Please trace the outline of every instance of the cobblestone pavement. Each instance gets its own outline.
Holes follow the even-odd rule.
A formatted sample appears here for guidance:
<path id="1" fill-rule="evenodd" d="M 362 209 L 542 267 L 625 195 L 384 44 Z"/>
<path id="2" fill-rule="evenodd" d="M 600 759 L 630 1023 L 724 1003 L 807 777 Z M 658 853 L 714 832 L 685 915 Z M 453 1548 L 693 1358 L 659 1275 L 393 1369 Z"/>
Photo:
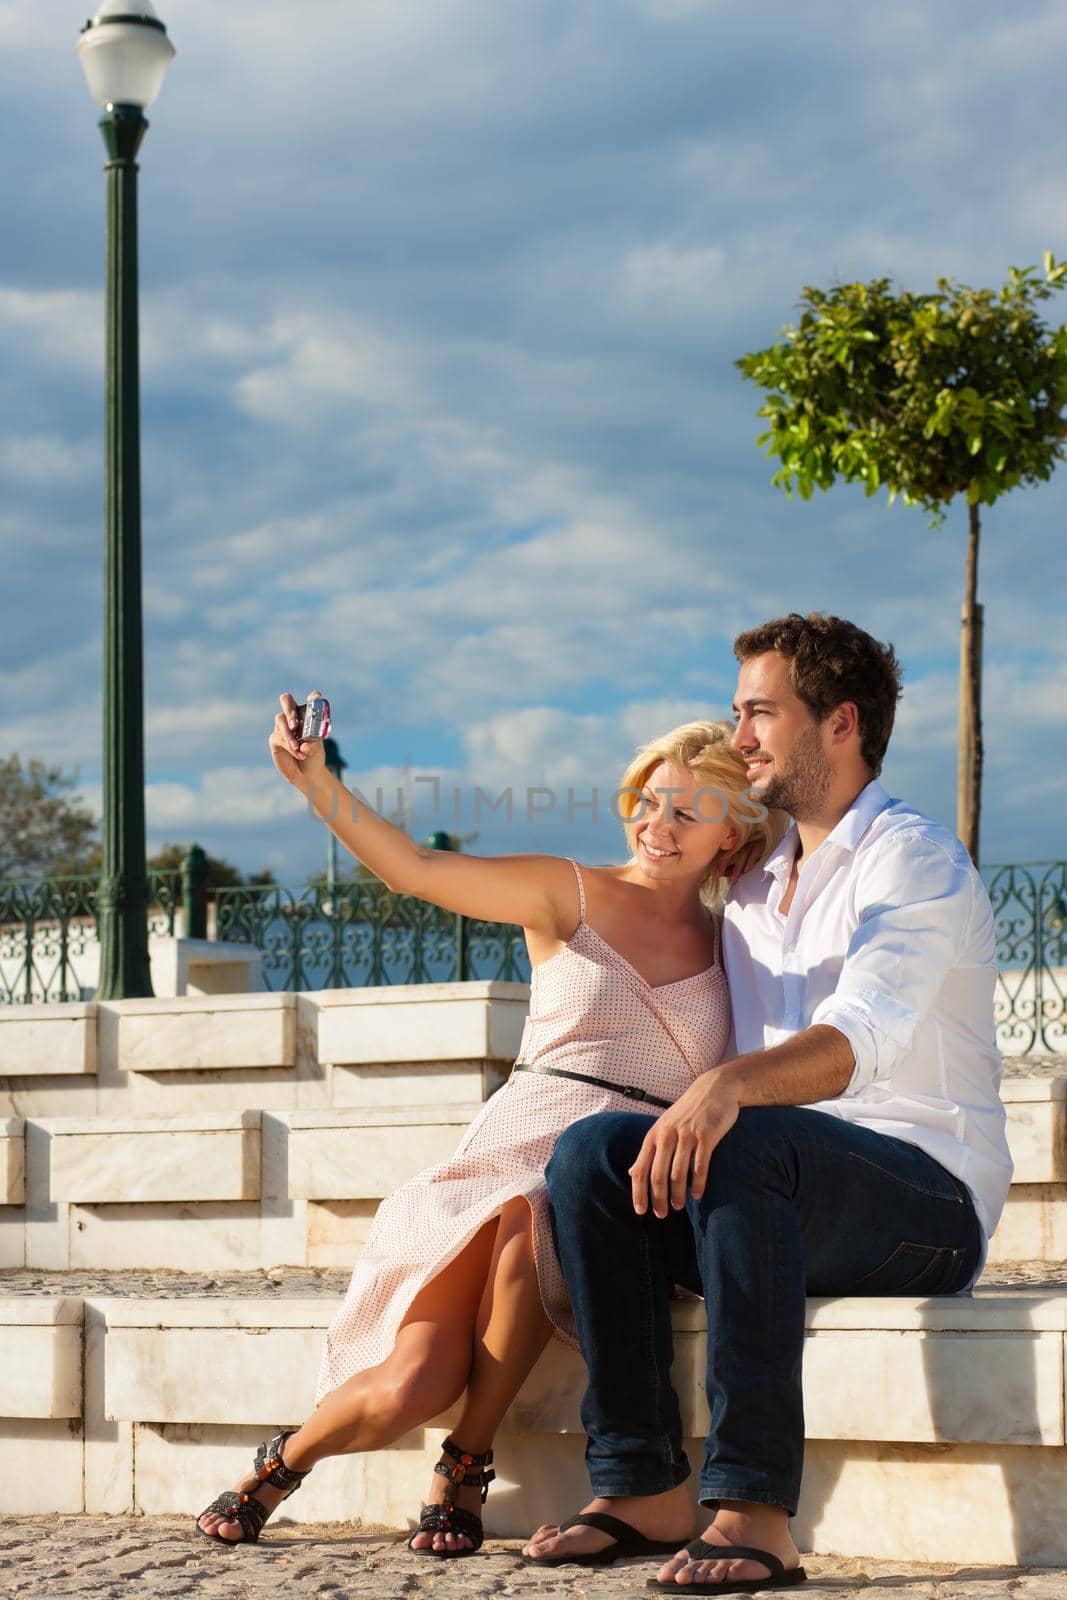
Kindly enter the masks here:
<path id="1" fill-rule="evenodd" d="M 349 1284 L 350 1271 L 286 1267 L 221 1274 L 193 1273 L 162 1270 L 128 1270 L 94 1269 L 47 1272 L 35 1269 L 0 1269 L 0 1296 L 27 1295 L 104 1296 L 138 1298 L 232 1298 L 261 1297 L 265 1298 L 342 1297 Z M 1067 1289 L 1067 1263 L 1036 1261 L 987 1266 L 977 1290 L 981 1293 L 1018 1287 L 1047 1290 Z"/>
<path id="2" fill-rule="evenodd" d="M 645 1594 L 656 1564 L 646 1561 L 625 1563 L 604 1569 L 526 1567 L 511 1544 L 491 1543 L 475 1557 L 447 1562 L 413 1557 L 397 1536 L 337 1524 L 305 1531 L 268 1531 L 258 1546 L 225 1550 L 197 1538 L 184 1518 L 137 1519 L 63 1516 L 6 1519 L 0 1527 L 0 1595 L 13 1600 L 161 1600 L 192 1595 L 197 1600 L 270 1600 L 286 1595 L 306 1600 L 420 1600 L 464 1600 L 487 1595 L 505 1600 L 616 1600 Z M 806 1557 L 810 1581 L 799 1591 L 811 1600 L 851 1600 L 855 1596 L 891 1600 L 1066 1600 L 1067 1570 L 940 1566 Z"/>
<path id="3" fill-rule="evenodd" d="M 39 1295 L 104 1296 L 138 1298 L 263 1297 L 290 1298 L 344 1295 L 350 1281 L 351 1271 L 290 1267 L 278 1268 L 219 1274 L 158 1270 L 133 1270 L 95 1269 L 52 1271 L 33 1269 L 0 1269 L 0 1295 Z"/>
<path id="4" fill-rule="evenodd" d="M 1051 1078 L 1067 1076 L 1067 1054 L 1061 1053 L 1028 1055 L 1003 1058 L 1002 1077 L 1007 1078 L 1031 1077 L 1036 1078 Z"/>

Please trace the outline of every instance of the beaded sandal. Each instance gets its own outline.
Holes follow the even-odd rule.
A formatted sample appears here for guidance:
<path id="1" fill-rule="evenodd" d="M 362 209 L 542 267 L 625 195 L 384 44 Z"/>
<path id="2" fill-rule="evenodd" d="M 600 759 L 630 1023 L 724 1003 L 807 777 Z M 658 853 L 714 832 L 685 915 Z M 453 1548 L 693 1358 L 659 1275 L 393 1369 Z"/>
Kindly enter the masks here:
<path id="1" fill-rule="evenodd" d="M 483 1523 L 480 1517 L 455 1505 L 453 1496 L 460 1487 L 480 1488 L 482 1504 L 487 1498 L 489 1485 L 496 1475 L 491 1466 L 494 1454 L 491 1450 L 479 1455 L 462 1452 L 449 1437 L 442 1444 L 442 1456 L 433 1471 L 448 1480 L 442 1503 L 423 1506 L 420 1513 L 419 1527 L 408 1542 L 409 1549 L 418 1533 L 453 1533 L 471 1540 L 470 1548 L 436 1550 L 431 1547 L 415 1550 L 415 1554 L 444 1559 L 473 1555 L 480 1547 L 484 1537 Z"/>
<path id="2" fill-rule="evenodd" d="M 218 1514 L 228 1521 L 238 1521 L 244 1536 L 242 1540 L 230 1540 L 196 1526 L 196 1531 L 204 1537 L 228 1546 L 257 1542 L 264 1525 L 272 1513 L 251 1491 L 225 1491 L 199 1515 Z M 285 1467 L 281 1453 L 283 1444 L 296 1430 L 278 1432 L 269 1442 L 260 1445 L 256 1454 L 252 1471 L 259 1484 L 268 1484 L 285 1492 L 287 1498 L 298 1489 L 308 1472 L 299 1472 Z"/>

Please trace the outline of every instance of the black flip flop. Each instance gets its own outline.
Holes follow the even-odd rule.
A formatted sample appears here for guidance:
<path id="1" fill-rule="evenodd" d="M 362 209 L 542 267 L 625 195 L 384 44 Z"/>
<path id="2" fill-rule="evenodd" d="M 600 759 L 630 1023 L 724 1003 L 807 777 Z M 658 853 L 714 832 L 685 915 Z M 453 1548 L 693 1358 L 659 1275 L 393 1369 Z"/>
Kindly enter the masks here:
<path id="1" fill-rule="evenodd" d="M 628 1523 L 612 1516 L 597 1512 L 579 1513 L 559 1525 L 559 1533 L 580 1526 L 587 1526 L 609 1534 L 616 1542 L 600 1551 L 553 1557 L 523 1557 L 526 1564 L 550 1567 L 573 1565 L 588 1567 L 606 1565 L 623 1558 L 656 1555 L 675 1555 L 679 1549 L 679 1541 L 660 1541 L 649 1539 Z"/>
<path id="2" fill-rule="evenodd" d="M 684 1546 L 691 1561 L 747 1559 L 760 1562 L 768 1568 L 768 1577 L 752 1579 L 729 1579 L 717 1582 L 694 1582 L 681 1584 L 674 1580 L 648 1580 L 646 1588 L 684 1595 L 724 1595 L 740 1593 L 753 1593 L 795 1586 L 807 1580 L 804 1568 L 786 1569 L 780 1559 L 771 1553 L 754 1547 L 711 1544 L 697 1537 Z"/>

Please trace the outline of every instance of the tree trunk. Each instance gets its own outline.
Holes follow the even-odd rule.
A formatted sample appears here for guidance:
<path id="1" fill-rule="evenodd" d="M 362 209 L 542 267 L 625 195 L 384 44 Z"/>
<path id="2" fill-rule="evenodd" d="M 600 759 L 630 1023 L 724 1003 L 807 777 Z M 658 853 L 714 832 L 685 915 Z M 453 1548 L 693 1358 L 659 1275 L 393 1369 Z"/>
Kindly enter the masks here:
<path id="1" fill-rule="evenodd" d="M 976 866 L 979 862 L 979 828 L 983 753 L 981 711 L 983 620 L 982 606 L 977 602 L 977 575 L 980 526 L 978 505 L 969 506 L 969 531 L 965 569 L 965 589 L 961 615 L 959 731 L 957 783 L 957 831 Z"/>

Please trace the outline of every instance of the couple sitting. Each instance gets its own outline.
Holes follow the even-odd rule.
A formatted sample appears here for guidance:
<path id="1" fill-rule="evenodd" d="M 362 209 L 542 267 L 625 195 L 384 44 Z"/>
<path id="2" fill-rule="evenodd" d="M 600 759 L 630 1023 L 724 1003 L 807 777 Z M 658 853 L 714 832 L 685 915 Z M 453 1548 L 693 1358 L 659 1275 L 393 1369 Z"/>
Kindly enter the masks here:
<path id="1" fill-rule="evenodd" d="M 255 1540 L 271 1512 L 324 1456 L 383 1447 L 461 1400 L 411 1549 L 436 1558 L 466 1557 L 480 1546 L 494 1431 L 550 1336 L 579 1344 L 589 1379 L 582 1410 L 593 1499 L 576 1517 L 537 1530 L 523 1550 L 530 1562 L 600 1565 L 622 1556 L 660 1555 L 659 1587 L 705 1594 L 789 1587 L 805 1577 L 787 1523 L 798 1507 L 804 1438 L 801 1374 L 806 1295 L 957 1294 L 976 1280 L 1011 1180 L 992 1016 L 995 944 L 989 899 L 963 848 L 949 832 L 890 797 L 877 781 L 901 689 L 894 651 L 838 618 L 792 615 L 739 636 L 736 726 L 690 723 L 643 747 L 623 780 L 622 803 L 631 858 L 623 867 L 584 869 L 565 859 L 525 856 L 485 860 L 423 849 L 345 792 L 324 767 L 321 742 L 300 742 L 295 702 L 285 695 L 270 743 L 275 763 L 351 850 L 392 888 L 469 916 L 523 924 L 533 967 L 530 1014 L 514 1075 L 477 1116 L 452 1159 L 406 1183 L 381 1206 L 344 1303 L 328 1333 L 314 1414 L 261 1449 L 251 1476 L 201 1514 L 199 1531 L 221 1541 Z M 672 1284 L 703 1294 L 708 1310 L 707 1393 L 711 1422 L 699 1478 L 699 1504 L 708 1510 L 696 1539 L 677 1399 L 670 1385 Z M 721 916 L 707 907 L 723 880 L 735 880 Z"/>

